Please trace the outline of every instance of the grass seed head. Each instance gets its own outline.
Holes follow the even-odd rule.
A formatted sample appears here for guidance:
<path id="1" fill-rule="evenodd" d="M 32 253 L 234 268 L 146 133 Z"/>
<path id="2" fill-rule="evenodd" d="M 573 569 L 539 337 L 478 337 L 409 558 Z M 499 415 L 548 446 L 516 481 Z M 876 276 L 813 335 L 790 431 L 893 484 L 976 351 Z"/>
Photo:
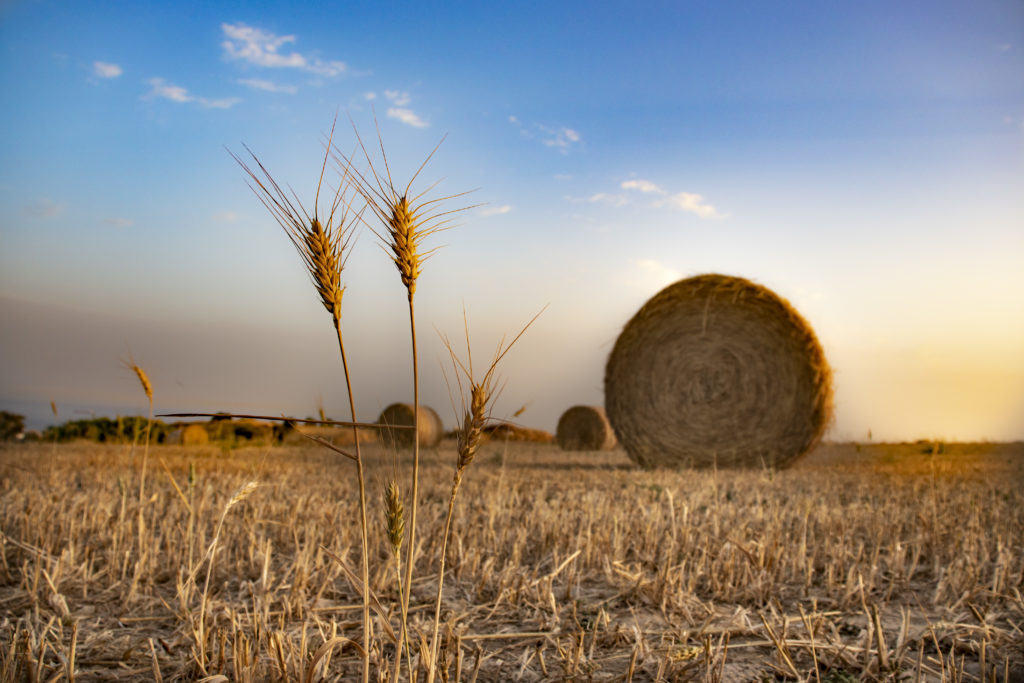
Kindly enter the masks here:
<path id="1" fill-rule="evenodd" d="M 304 262 L 323 305 L 332 316 L 336 326 L 340 321 L 344 288 L 341 284 L 341 274 L 344 269 L 351 237 L 351 229 L 354 222 L 361 219 L 360 214 L 350 214 L 350 201 L 347 195 L 349 173 L 345 174 L 326 212 L 326 217 L 322 220 L 319 213 L 319 196 L 327 160 L 331 152 L 332 128 L 314 198 L 313 215 L 309 214 L 293 192 L 285 192 L 253 153 L 249 152 L 259 170 L 259 175 L 232 152 L 231 155 L 251 179 L 250 188 L 283 228 Z"/>
<path id="2" fill-rule="evenodd" d="M 226 507 L 225 512 L 235 505 L 241 502 L 260 486 L 259 481 L 252 480 L 243 485 L 232 497 L 229 501 Z"/>
<path id="3" fill-rule="evenodd" d="M 153 404 L 153 392 L 152 385 L 146 373 L 132 358 L 126 361 L 122 360 L 122 363 L 136 374 L 150 404 Z M 52 408 L 56 415 L 56 409 L 55 405 L 51 404 Z"/>
<path id="4" fill-rule="evenodd" d="M 470 407 L 465 414 L 462 427 L 457 436 L 458 456 L 457 470 L 460 472 L 465 470 L 472 462 L 483 436 L 488 417 L 488 404 L 490 397 L 490 392 L 485 384 L 473 384 L 470 392 L 471 396 Z"/>
<path id="5" fill-rule="evenodd" d="M 404 515 L 404 508 L 397 483 L 393 479 L 387 483 L 385 490 L 385 515 L 388 539 L 393 550 L 397 552 L 401 547 L 404 537 L 405 526 Z"/>
<path id="6" fill-rule="evenodd" d="M 437 209 L 441 202 L 468 194 L 462 193 L 423 201 L 424 196 L 433 186 L 414 196 L 410 196 L 410 188 L 440 145 L 434 148 L 417 170 L 403 190 L 395 186 L 378 128 L 378 138 L 382 160 L 382 167 L 379 173 L 357 130 L 356 135 L 368 168 L 363 174 L 354 168 L 352 157 L 335 150 L 335 158 L 345 177 L 350 180 L 369 208 L 386 228 L 383 233 L 367 224 L 389 252 L 412 302 L 416 289 L 416 284 L 424 262 L 434 251 L 421 249 L 423 241 L 435 233 L 451 227 L 450 216 L 473 207 L 467 206 L 445 211 Z"/>

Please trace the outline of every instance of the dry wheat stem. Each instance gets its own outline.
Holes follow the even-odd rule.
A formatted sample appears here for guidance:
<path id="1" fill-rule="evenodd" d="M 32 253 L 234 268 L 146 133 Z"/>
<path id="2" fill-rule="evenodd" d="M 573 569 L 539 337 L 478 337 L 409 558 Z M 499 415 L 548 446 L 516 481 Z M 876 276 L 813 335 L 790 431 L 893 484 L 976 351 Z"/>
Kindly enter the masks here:
<path id="1" fill-rule="evenodd" d="M 331 314 L 338 341 L 353 424 L 356 419 L 355 405 L 341 327 L 341 307 L 344 288 L 341 284 L 341 274 L 345 266 L 354 222 L 362 219 L 362 210 L 350 217 L 351 203 L 346 194 L 352 172 L 350 168 L 343 168 L 342 179 L 335 193 L 325 223 L 319 219 L 319 197 L 327 161 L 331 154 L 334 128 L 332 124 L 315 196 L 312 218 L 292 191 L 293 202 L 280 187 L 252 151 L 247 149 L 265 178 L 266 184 L 240 159 L 232 153 L 233 157 L 248 174 L 256 186 L 250 185 L 256 195 L 283 228 L 303 260 L 325 309 Z M 368 530 L 366 512 L 365 476 L 357 429 L 353 426 L 355 458 L 359 491 L 363 594 L 363 662 L 362 681 L 368 683 L 371 629 L 369 597 L 368 545 Z"/>
<path id="2" fill-rule="evenodd" d="M 351 154 L 348 158 L 338 150 L 335 155 L 345 177 L 349 179 L 368 206 L 386 228 L 386 236 L 368 223 L 362 221 L 383 243 L 398 271 L 408 299 L 413 370 L 413 459 L 409 532 L 409 550 L 406 562 L 405 588 L 401 595 L 402 611 L 407 614 L 415 562 L 419 484 L 420 445 L 419 440 L 419 380 L 414 298 L 418 279 L 423 262 L 431 256 L 434 250 L 423 251 L 422 244 L 426 238 L 451 226 L 447 217 L 468 207 L 437 213 L 436 206 L 445 200 L 460 196 L 465 193 L 420 202 L 425 194 L 435 187 L 436 183 L 410 199 L 409 195 L 412 185 L 443 142 L 443 138 L 422 163 L 401 192 L 395 187 L 378 124 L 377 135 L 385 174 L 379 174 L 353 122 L 353 129 L 368 167 L 366 174 L 355 170 Z M 403 643 L 407 636 L 403 620 Z"/>
<path id="3" fill-rule="evenodd" d="M 442 338 L 451 357 L 456 381 L 463 406 L 463 418 L 457 441 L 457 459 L 443 533 L 439 560 L 438 581 L 433 628 L 429 654 L 427 683 L 433 683 L 436 675 L 440 617 L 446 556 L 455 501 L 465 471 L 473 461 L 483 435 L 485 426 L 490 418 L 490 406 L 500 392 L 495 390 L 496 377 L 495 372 L 499 363 L 543 311 L 543 309 L 529 321 L 509 344 L 505 345 L 503 339 L 499 343 L 493 359 L 481 380 L 477 381 L 474 376 L 467 317 L 464 309 L 464 327 L 467 349 L 467 360 L 464 364 L 458 357 L 448 339 Z M 467 407 L 462 381 L 463 375 L 468 384 L 470 400 Z"/>

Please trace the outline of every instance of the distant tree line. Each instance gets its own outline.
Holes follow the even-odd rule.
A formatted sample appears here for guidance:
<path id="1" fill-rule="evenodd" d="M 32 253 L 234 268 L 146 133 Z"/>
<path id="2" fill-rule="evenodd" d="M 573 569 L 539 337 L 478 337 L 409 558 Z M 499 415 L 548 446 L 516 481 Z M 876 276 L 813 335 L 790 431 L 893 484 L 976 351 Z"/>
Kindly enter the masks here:
<path id="1" fill-rule="evenodd" d="M 127 443 L 144 439 L 147 426 L 147 416 L 119 416 L 115 418 L 102 417 L 69 421 L 63 424 L 48 427 L 43 433 L 41 438 L 49 441 L 55 439 L 59 442 L 63 442 L 81 439 L 103 443 Z M 163 443 L 168 435 L 176 427 L 154 419 L 150 439 L 152 443 Z"/>
<path id="2" fill-rule="evenodd" d="M 0 440 L 11 440 L 16 438 L 24 432 L 24 424 L 25 416 L 7 411 L 0 411 Z"/>

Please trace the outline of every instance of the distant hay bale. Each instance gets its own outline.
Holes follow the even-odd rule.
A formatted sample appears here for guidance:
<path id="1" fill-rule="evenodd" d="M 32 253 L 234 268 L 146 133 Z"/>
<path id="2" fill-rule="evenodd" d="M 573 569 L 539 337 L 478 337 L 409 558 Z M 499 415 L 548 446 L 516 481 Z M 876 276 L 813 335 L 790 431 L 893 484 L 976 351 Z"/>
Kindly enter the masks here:
<path id="1" fill-rule="evenodd" d="M 181 441 L 182 445 L 188 446 L 199 445 L 204 445 L 209 443 L 209 434 L 206 428 L 200 424 L 190 424 L 182 430 Z"/>
<path id="2" fill-rule="evenodd" d="M 631 458 L 643 466 L 789 466 L 818 442 L 832 417 L 832 373 L 812 328 L 788 302 L 762 286 L 741 278 L 708 273 L 674 283 L 650 299 L 624 327 L 607 361 L 605 377 L 605 407 L 617 436 Z"/>
<path id="3" fill-rule="evenodd" d="M 439 444 L 444 434 L 443 425 L 439 416 L 432 408 L 421 404 L 419 408 L 419 444 L 421 448 L 433 448 Z M 391 425 L 413 425 L 414 406 L 412 404 L 396 403 L 386 407 L 377 420 L 378 424 Z M 410 429 L 394 429 L 380 428 L 380 439 L 397 447 L 408 447 L 412 445 L 414 432 Z"/>
<path id="4" fill-rule="evenodd" d="M 537 443 L 550 443 L 554 442 L 554 436 L 550 433 L 542 430 L 523 427 L 504 422 L 486 426 L 483 431 L 486 438 L 495 441 L 511 441 Z"/>
<path id="5" fill-rule="evenodd" d="M 608 450 L 614 448 L 617 444 L 617 439 L 602 407 L 577 405 L 564 412 L 557 425 L 556 438 L 558 445 L 564 450 L 574 451 L 587 450 Z"/>

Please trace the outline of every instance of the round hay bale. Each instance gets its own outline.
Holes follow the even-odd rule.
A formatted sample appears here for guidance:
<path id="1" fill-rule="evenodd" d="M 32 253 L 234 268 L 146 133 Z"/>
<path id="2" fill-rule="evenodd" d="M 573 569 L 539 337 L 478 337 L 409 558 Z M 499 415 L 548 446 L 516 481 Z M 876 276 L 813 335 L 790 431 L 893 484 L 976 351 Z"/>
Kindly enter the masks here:
<path id="1" fill-rule="evenodd" d="M 441 420 L 437 413 L 431 408 L 421 404 L 419 408 L 419 444 L 421 448 L 433 448 L 439 444 L 444 433 Z M 378 424 L 393 425 L 413 425 L 414 406 L 412 404 L 396 403 L 386 407 L 377 420 Z M 381 428 L 380 439 L 397 447 L 410 447 L 413 442 L 413 431 L 406 429 L 393 429 Z"/>
<path id="2" fill-rule="evenodd" d="M 764 287 L 741 278 L 708 273 L 674 283 L 650 299 L 624 327 L 608 359 L 605 376 L 605 403 L 609 420 L 629 456 L 643 467 L 666 466 L 788 466 L 818 442 L 832 418 L 832 373 L 812 328 L 788 302 Z"/>
<path id="3" fill-rule="evenodd" d="M 559 446 L 564 450 L 570 451 L 593 450 L 609 450 L 617 446 L 617 440 L 613 429 L 606 416 L 604 408 L 597 406 L 588 406 L 578 405 L 565 410 L 558 423 L 556 433 L 556 439 Z"/>
<path id="4" fill-rule="evenodd" d="M 204 445 L 209 443 L 209 434 L 206 428 L 200 424 L 190 424 L 182 430 L 181 443 L 186 446 L 199 445 Z"/>

